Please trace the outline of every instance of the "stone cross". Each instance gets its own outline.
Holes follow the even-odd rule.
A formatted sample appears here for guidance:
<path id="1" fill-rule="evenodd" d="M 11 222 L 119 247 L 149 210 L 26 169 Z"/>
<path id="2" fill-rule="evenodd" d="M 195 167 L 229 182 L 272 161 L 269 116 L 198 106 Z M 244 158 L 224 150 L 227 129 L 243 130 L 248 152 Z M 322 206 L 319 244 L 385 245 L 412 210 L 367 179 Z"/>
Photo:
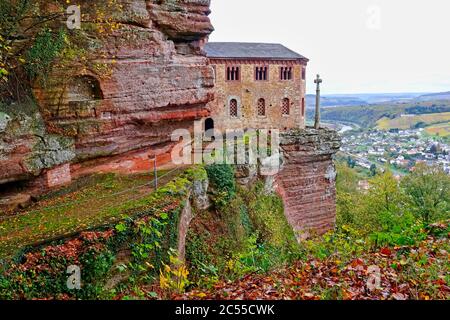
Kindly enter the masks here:
<path id="1" fill-rule="evenodd" d="M 319 129 L 320 127 L 320 85 L 322 82 L 322 80 L 318 74 L 317 77 L 314 81 L 315 84 L 316 82 L 316 100 L 315 119 L 314 129 Z"/>

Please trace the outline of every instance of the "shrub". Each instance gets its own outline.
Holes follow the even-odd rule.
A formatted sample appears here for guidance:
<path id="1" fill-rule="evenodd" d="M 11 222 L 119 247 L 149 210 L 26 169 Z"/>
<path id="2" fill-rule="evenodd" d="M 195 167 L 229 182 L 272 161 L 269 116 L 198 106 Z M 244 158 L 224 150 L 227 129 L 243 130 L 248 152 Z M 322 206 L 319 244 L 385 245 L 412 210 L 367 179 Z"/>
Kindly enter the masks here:
<path id="1" fill-rule="evenodd" d="M 391 245 L 396 246 L 414 245 L 425 239 L 427 235 L 423 232 L 424 226 L 422 221 L 416 219 L 411 213 L 407 212 L 401 214 L 397 214 L 385 211 L 379 214 L 378 218 L 381 225 L 381 229 L 373 231 L 369 236 L 369 239 L 372 245 L 376 247 L 387 246 Z"/>
<path id="2" fill-rule="evenodd" d="M 95 231 L 85 232 L 70 240 L 65 239 L 39 248 L 34 248 L 25 253 L 18 256 L 7 264 L 3 265 L 0 271 L 0 299 L 54 299 L 98 299 L 111 294 L 103 287 L 113 271 L 112 267 L 119 251 L 131 251 L 131 256 L 127 265 L 120 265 L 118 269 L 126 269 L 130 272 L 128 277 L 118 288 L 126 291 L 134 284 L 146 284 L 149 280 L 153 281 L 158 275 L 158 271 L 170 257 L 168 253 L 170 249 L 176 247 L 179 215 L 191 185 L 188 179 L 194 172 L 189 172 L 156 191 L 143 199 L 139 200 L 123 214 L 124 218 L 121 222 Z M 81 290 L 71 290 L 67 288 L 67 277 L 66 270 L 69 265 L 79 266 L 81 270 Z"/>
<path id="3" fill-rule="evenodd" d="M 424 164 L 420 164 L 416 166 L 415 170 L 403 179 L 401 185 L 407 196 L 407 201 L 408 209 L 414 213 L 418 217 L 422 219 L 427 223 L 430 223 L 439 219 L 444 219 L 449 217 L 450 207 L 450 177 L 438 166 L 429 167 Z"/>
<path id="4" fill-rule="evenodd" d="M 296 241 L 294 233 L 288 223 L 284 213 L 282 200 L 275 194 L 263 194 L 264 184 L 260 182 L 248 188 L 237 188 L 236 196 L 219 212 L 210 212 L 198 215 L 193 222 L 187 241 L 187 259 L 193 282 L 196 286 L 211 288 L 219 279 L 234 280 L 247 274 L 255 272 L 262 273 L 281 265 L 294 261 L 303 255 Z"/>
<path id="5" fill-rule="evenodd" d="M 180 260 L 174 250 L 169 250 L 169 264 L 162 264 L 162 268 L 160 270 L 160 274 L 159 278 L 160 284 L 161 289 L 165 291 L 166 296 L 169 298 L 174 294 L 179 294 L 184 293 L 185 289 L 189 284 L 188 278 L 189 272 L 186 267 L 184 263 Z"/>
<path id="6" fill-rule="evenodd" d="M 325 259 L 339 254 L 341 260 L 349 260 L 367 250 L 367 243 L 364 239 L 363 233 L 359 230 L 349 225 L 342 225 L 334 231 L 331 231 L 319 238 L 309 239 L 303 243 L 305 251 L 314 257 L 320 259 Z"/>
<path id="7" fill-rule="evenodd" d="M 283 246 L 276 246 L 266 242 L 261 242 L 259 233 L 256 232 L 247 238 L 244 248 L 240 251 L 235 253 L 227 263 L 227 271 L 230 278 L 239 278 L 251 273 L 265 273 L 275 268 L 294 261 L 302 257 L 299 247 L 294 248 L 294 247 L 287 244 Z"/>
<path id="8" fill-rule="evenodd" d="M 201 233 L 195 231 L 191 228 L 188 232 L 186 247 L 186 260 L 188 263 L 191 275 L 190 279 L 196 286 L 210 288 L 219 280 L 219 269 L 213 264 L 214 260 L 214 256 L 212 250 L 207 244 L 207 243 L 211 242 L 210 235 L 205 232 Z"/>
<path id="9" fill-rule="evenodd" d="M 361 238 L 366 240 L 368 246 L 393 246 L 415 245 L 426 238 L 427 234 L 423 231 L 425 224 L 437 219 L 447 218 L 448 214 L 449 192 L 448 182 L 450 178 L 440 168 L 418 165 L 415 171 L 402 178 L 401 184 L 397 181 L 389 170 L 369 180 L 370 188 L 366 194 L 356 190 L 355 173 L 346 166 L 340 165 L 337 184 L 337 211 L 338 235 L 344 226 L 353 228 L 361 233 Z M 344 177 L 348 179 L 344 181 L 340 180 Z"/>
<path id="10" fill-rule="evenodd" d="M 226 207 L 229 202 L 235 197 L 236 193 L 236 186 L 234 170 L 231 165 L 223 164 L 213 164 L 215 165 L 210 165 L 205 168 L 212 187 L 212 193 L 211 191 L 212 200 L 216 208 L 222 208 Z"/>
<path id="11" fill-rule="evenodd" d="M 254 227 L 259 233 L 261 240 L 268 243 L 268 244 L 281 249 L 285 248 L 296 242 L 295 236 L 292 228 L 289 224 L 284 214 L 284 209 L 282 200 L 277 194 L 264 194 L 264 185 L 262 182 L 258 182 L 247 192 L 242 190 L 243 195 L 248 207 L 249 216 Z"/>
<path id="12" fill-rule="evenodd" d="M 37 79 L 39 76 L 44 84 L 52 68 L 52 64 L 62 51 L 64 47 L 66 36 L 64 29 L 60 29 L 56 34 L 49 29 L 45 29 L 38 34 L 32 47 L 26 52 L 26 62 L 25 69 L 30 79 Z"/>

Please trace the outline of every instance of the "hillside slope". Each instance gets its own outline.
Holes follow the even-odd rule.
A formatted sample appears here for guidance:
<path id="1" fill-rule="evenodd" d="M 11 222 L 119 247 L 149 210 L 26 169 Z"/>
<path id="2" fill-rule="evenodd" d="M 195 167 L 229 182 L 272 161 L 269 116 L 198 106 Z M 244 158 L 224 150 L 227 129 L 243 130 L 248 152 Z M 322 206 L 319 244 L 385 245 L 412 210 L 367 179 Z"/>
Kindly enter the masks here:
<path id="1" fill-rule="evenodd" d="M 383 118 L 392 119 L 398 118 L 403 114 L 419 115 L 420 114 L 439 113 L 450 112 L 450 100 L 432 100 L 434 101 L 403 103 L 393 104 L 389 103 L 385 104 L 339 107 L 322 108 L 321 113 L 322 119 L 325 121 L 334 121 L 351 122 L 364 127 L 374 127 L 377 121 Z M 308 119 L 312 119 L 314 114 L 314 110 L 308 110 L 307 115 Z"/>
<path id="2" fill-rule="evenodd" d="M 298 261 L 292 265 L 266 274 L 251 274 L 234 282 L 221 282 L 217 284 L 210 290 L 194 290 L 183 296 L 178 296 L 177 299 L 219 299 L 242 300 L 278 299 L 285 300 L 353 299 L 362 300 L 379 300 L 391 299 L 395 300 L 418 299 L 424 300 L 435 299 L 450 299 L 450 288 L 447 284 L 444 270 L 448 270 L 448 265 L 450 242 L 448 237 L 441 238 L 430 234 L 426 239 L 417 246 L 409 246 L 389 248 L 384 248 L 356 255 L 349 259 L 343 256 L 342 252 L 336 252 L 327 259 L 310 258 L 305 261 Z"/>

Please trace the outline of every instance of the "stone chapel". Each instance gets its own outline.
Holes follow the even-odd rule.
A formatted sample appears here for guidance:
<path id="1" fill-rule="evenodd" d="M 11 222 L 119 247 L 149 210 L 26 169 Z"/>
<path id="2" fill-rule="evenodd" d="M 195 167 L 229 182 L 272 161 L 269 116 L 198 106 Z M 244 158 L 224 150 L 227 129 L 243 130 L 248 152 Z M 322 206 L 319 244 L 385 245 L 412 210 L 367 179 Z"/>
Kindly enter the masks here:
<path id="1" fill-rule="evenodd" d="M 207 57 L 215 72 L 215 87 L 216 99 L 208 104 L 211 111 L 211 118 L 205 120 L 205 130 L 215 128 L 223 131 L 227 129 L 275 129 L 285 130 L 305 127 L 305 112 L 306 68 L 308 59 L 280 44 L 256 43 L 210 42 L 205 45 Z"/>

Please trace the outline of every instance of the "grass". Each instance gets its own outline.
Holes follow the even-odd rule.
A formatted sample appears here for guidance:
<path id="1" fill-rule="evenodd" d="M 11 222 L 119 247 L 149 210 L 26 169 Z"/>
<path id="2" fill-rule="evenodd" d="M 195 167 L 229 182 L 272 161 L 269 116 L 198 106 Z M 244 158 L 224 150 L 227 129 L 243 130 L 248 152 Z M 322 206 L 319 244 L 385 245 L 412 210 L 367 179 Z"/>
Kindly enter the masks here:
<path id="1" fill-rule="evenodd" d="M 143 198 L 153 191 L 153 185 L 139 187 L 145 184 L 149 183 L 153 180 L 153 176 L 149 174 L 141 174 L 128 176 L 109 174 L 92 176 L 77 190 L 80 182 L 45 198 L 34 206 L 14 216 L 6 217 L 0 221 L 0 258 L 10 257 L 27 246 L 57 238 L 113 222 L 121 218 L 121 214 L 128 209 L 138 207 Z M 160 183 L 166 183 L 178 173 L 174 172 L 163 178 Z M 160 171 L 158 175 L 162 175 L 166 172 Z"/>
<path id="2" fill-rule="evenodd" d="M 425 130 L 427 134 L 435 136 L 446 137 L 450 136 L 450 122 L 446 122 L 448 123 L 443 123 L 430 126 L 426 128 L 425 129 Z"/>
<path id="3" fill-rule="evenodd" d="M 387 130 L 392 129 L 409 129 L 413 127 L 419 123 L 423 123 L 426 125 L 431 125 L 438 124 L 450 121 L 450 112 L 446 112 L 442 113 L 425 114 L 408 116 L 398 117 L 391 119 L 385 117 L 377 121 L 377 128 Z"/>

